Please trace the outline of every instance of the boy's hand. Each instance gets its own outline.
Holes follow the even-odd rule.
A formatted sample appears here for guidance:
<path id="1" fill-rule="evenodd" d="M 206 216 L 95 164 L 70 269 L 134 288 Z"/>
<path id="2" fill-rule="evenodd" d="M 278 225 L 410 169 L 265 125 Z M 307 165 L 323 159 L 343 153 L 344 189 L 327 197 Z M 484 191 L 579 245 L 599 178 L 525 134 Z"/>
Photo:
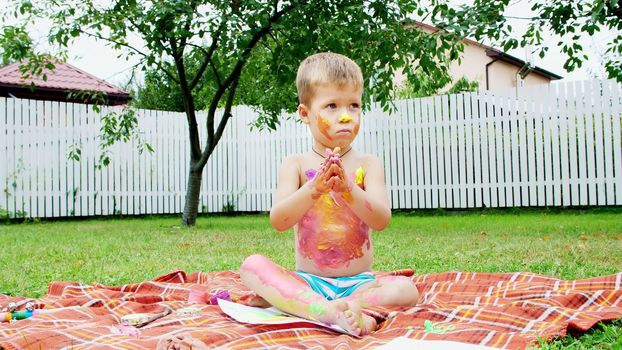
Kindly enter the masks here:
<path id="1" fill-rule="evenodd" d="M 351 180 L 347 178 L 343 172 L 343 169 L 340 169 L 340 174 L 330 178 L 328 183 L 333 192 L 340 193 L 350 192 L 352 188 L 352 184 Z"/>
<path id="2" fill-rule="evenodd" d="M 324 164 L 327 168 L 327 172 L 329 176 L 327 183 L 327 186 L 334 192 L 338 193 L 351 192 L 352 184 L 350 180 L 347 176 L 341 162 L 339 155 L 340 148 L 337 147 L 332 151 L 328 149 L 326 151 L 326 159 Z"/>
<path id="3" fill-rule="evenodd" d="M 319 172 L 315 176 L 311 181 L 315 190 L 315 192 L 312 197 L 315 199 L 319 198 L 320 195 L 330 192 L 331 189 L 328 184 L 328 181 L 330 177 L 327 171 L 327 168 L 323 165 Z"/>
<path id="4" fill-rule="evenodd" d="M 333 151 L 326 149 L 325 155 L 326 157 L 319 170 L 311 181 L 312 181 L 315 192 L 312 196 L 313 200 L 319 198 L 322 194 L 329 193 L 332 189 L 330 182 L 330 179 L 336 174 L 337 170 L 340 166 L 340 161 L 338 157 L 338 152 L 336 156 L 335 153 L 339 151 L 338 147 Z"/>

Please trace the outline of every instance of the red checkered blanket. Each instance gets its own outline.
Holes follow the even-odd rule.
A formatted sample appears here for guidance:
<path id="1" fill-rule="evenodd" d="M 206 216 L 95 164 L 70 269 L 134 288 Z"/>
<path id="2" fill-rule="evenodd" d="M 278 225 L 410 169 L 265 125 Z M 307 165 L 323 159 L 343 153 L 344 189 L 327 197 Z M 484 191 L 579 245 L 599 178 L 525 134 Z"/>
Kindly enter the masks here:
<path id="1" fill-rule="evenodd" d="M 411 276 L 418 286 L 421 296 L 419 305 L 409 308 L 381 307 L 365 310 L 379 321 L 379 329 L 371 335 L 358 339 L 309 324 L 295 324 L 275 326 L 240 324 L 228 317 L 216 305 L 202 304 L 198 313 L 185 316 L 174 311 L 191 305 L 186 301 L 191 290 L 212 294 L 225 290 L 238 302 L 248 303 L 255 297 L 242 284 L 236 271 L 187 273 L 175 271 L 150 281 L 119 286 L 92 285 L 64 282 L 54 282 L 50 284 L 47 296 L 36 300 L 0 295 L 0 306 L 14 301 L 21 309 L 28 300 L 43 312 L 27 319 L 0 324 L 0 349 L 154 349 L 160 341 L 186 332 L 211 347 L 241 349 L 260 349 L 277 347 L 327 349 L 372 348 L 386 343 L 397 337 L 404 336 L 415 339 L 459 341 L 501 348 L 523 348 L 544 339 L 565 335 L 569 330 L 585 331 L 599 321 L 622 318 L 622 272 L 614 275 L 571 281 L 530 273 L 478 273 L 454 272 L 413 276 L 412 270 L 400 270 L 390 274 Z M 132 332 L 118 325 L 121 317 L 133 313 L 147 313 L 164 315 Z"/>

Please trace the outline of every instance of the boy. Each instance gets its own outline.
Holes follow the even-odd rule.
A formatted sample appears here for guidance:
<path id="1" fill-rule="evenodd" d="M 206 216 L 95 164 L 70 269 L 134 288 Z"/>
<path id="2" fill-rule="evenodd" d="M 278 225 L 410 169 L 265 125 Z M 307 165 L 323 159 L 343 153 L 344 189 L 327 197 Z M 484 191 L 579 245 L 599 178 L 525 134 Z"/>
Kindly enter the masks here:
<path id="1" fill-rule="evenodd" d="M 415 305 L 418 298 L 417 288 L 409 278 L 395 276 L 376 279 L 371 272 L 373 254 L 370 229 L 383 230 L 389 223 L 391 215 L 381 162 L 374 156 L 357 152 L 351 145 L 359 130 L 361 115 L 363 79 L 360 67 L 347 57 L 333 53 L 320 53 L 306 58 L 299 67 L 296 80 L 299 100 L 298 113 L 303 123 L 308 125 L 313 137 L 313 144 L 308 152 L 287 157 L 281 166 L 270 218 L 273 227 L 282 232 L 294 226 L 296 245 L 296 272 L 288 271 L 261 255 L 247 257 L 240 268 L 241 278 L 246 285 L 271 304 L 284 311 L 305 318 L 338 325 L 353 335 L 364 335 L 376 329 L 376 320 L 360 312 L 362 307 L 388 305 Z"/>

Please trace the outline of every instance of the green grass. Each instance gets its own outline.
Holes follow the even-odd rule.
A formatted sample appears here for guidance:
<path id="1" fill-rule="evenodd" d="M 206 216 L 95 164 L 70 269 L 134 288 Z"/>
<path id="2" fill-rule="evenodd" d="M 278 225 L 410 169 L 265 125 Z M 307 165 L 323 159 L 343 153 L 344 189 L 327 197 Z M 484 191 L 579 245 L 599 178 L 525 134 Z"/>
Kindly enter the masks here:
<path id="1" fill-rule="evenodd" d="M 271 228 L 266 215 L 200 217 L 194 228 L 179 227 L 179 218 L 150 217 L 134 219 L 108 219 L 81 221 L 64 221 L 0 225 L 0 267 L 0 293 L 36 297 L 46 294 L 48 282 L 59 280 L 78 281 L 84 283 L 97 282 L 114 285 L 145 280 L 178 268 L 187 271 L 209 271 L 237 269 L 245 257 L 254 253 L 261 253 L 290 269 L 294 267 L 293 255 L 294 249 L 292 232 L 278 233 Z M 622 209 L 548 211 L 547 210 L 493 211 L 460 213 L 446 212 L 396 213 L 387 231 L 374 233 L 375 270 L 388 270 L 411 267 L 418 273 L 431 273 L 453 270 L 499 272 L 529 271 L 569 279 L 585 278 L 619 272 L 622 267 Z M 549 349 L 567 348 L 583 349 L 594 348 L 605 349 L 622 347 L 622 321 L 599 326 L 581 338 L 567 337 L 543 346 Z"/>

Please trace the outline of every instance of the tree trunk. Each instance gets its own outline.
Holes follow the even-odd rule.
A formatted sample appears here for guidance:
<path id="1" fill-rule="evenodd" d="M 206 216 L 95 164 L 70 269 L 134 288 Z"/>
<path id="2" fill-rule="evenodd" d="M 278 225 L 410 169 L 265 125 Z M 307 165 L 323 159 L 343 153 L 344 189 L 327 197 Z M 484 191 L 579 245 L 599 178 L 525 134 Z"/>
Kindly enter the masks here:
<path id="1" fill-rule="evenodd" d="M 182 220 L 182 225 L 187 226 L 194 226 L 196 222 L 197 215 L 200 196 L 200 192 L 203 168 L 197 171 L 193 170 L 191 165 L 189 173 L 188 183 L 185 201 L 185 205 Z"/>

